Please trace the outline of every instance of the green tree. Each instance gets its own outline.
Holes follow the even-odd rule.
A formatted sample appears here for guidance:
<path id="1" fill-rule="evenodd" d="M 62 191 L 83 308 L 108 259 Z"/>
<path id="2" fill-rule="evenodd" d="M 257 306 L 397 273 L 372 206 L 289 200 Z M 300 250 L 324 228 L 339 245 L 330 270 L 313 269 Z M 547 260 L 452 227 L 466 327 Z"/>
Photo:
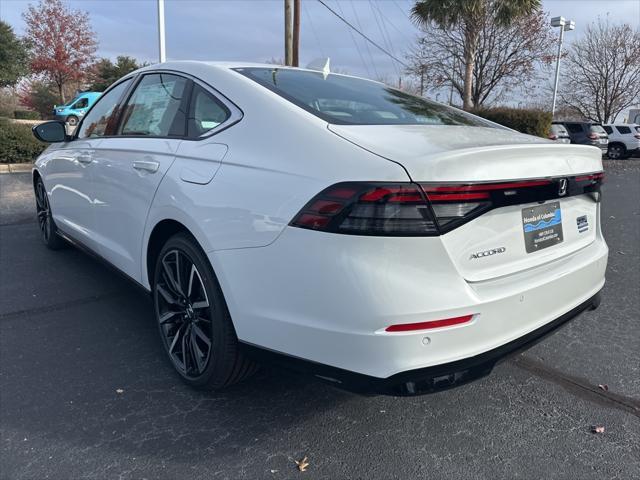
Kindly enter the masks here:
<path id="1" fill-rule="evenodd" d="M 127 74 L 145 65 L 143 64 L 138 64 L 137 60 L 128 56 L 118 56 L 115 65 L 110 59 L 102 58 L 95 63 L 92 68 L 93 73 L 92 78 L 92 82 L 89 88 L 93 91 L 103 91 L 120 78 Z"/>
<path id="2" fill-rule="evenodd" d="M 463 83 L 464 87 L 463 98 L 463 109 L 468 110 L 474 107 L 472 98 L 473 90 L 473 77 L 479 40 L 488 11 L 499 26 L 508 26 L 521 17 L 531 14 L 541 7 L 541 0 L 418 0 L 412 9 L 412 18 L 419 26 L 424 27 L 434 24 L 443 29 L 454 27 L 462 28 L 463 34 L 463 61 L 465 69 Z"/>
<path id="3" fill-rule="evenodd" d="M 13 86 L 23 77 L 28 74 L 28 61 L 29 59 L 27 45 L 15 35 L 11 26 L 4 21 L 0 21 L 0 88 Z"/>

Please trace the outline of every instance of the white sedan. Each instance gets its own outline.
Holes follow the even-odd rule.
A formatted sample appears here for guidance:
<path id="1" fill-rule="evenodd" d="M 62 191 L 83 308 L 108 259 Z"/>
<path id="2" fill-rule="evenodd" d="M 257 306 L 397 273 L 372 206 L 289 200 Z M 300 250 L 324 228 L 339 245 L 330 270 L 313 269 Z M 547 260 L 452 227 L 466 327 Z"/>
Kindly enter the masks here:
<path id="1" fill-rule="evenodd" d="M 36 137 L 54 143 L 37 160 L 33 173 L 39 222 L 45 244 L 56 249 L 68 241 L 93 252 L 152 294 L 159 331 L 168 359 L 183 379 L 192 386 L 218 390 L 253 373 L 257 359 L 275 361 L 355 391 L 413 394 L 458 385 L 488 373 L 498 360 L 535 342 L 586 309 L 597 307 L 604 282 L 608 250 L 600 228 L 600 187 L 603 177 L 600 150 L 590 146 L 562 145 L 518 133 L 469 114 L 374 82 L 349 76 L 272 65 L 193 62 L 170 62 L 140 69 L 112 85 L 85 116 L 73 136 L 67 136 L 61 123 L 51 122 L 33 127 Z"/>

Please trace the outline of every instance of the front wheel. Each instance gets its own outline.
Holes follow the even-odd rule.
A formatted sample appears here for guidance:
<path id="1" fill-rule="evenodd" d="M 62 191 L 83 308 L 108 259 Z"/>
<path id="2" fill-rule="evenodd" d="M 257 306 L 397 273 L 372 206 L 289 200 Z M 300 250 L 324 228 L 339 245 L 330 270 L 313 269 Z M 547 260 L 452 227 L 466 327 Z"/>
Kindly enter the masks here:
<path id="1" fill-rule="evenodd" d="M 47 193 L 42 179 L 39 176 L 36 181 L 35 188 L 36 210 L 38 223 L 40 230 L 43 243 L 50 249 L 55 250 L 62 248 L 66 245 L 63 239 L 57 235 L 57 228 L 53 218 Z"/>
<path id="2" fill-rule="evenodd" d="M 160 334 L 165 351 L 172 365 L 186 383 L 193 387 L 212 390 L 220 389 L 242 380 L 256 370 L 255 364 L 243 356 L 238 348 L 238 340 L 222 292 L 208 260 L 191 235 L 180 233 L 170 238 L 163 247 L 156 261 L 153 286 L 155 311 Z"/>

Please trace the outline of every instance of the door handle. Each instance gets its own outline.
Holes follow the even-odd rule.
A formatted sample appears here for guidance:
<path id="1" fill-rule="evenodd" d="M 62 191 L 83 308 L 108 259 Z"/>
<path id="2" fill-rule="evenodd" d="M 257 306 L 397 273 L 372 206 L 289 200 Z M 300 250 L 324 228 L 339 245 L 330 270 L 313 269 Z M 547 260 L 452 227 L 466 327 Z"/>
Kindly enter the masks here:
<path id="1" fill-rule="evenodd" d="M 82 154 L 78 156 L 77 159 L 80 163 L 87 164 L 93 163 L 92 162 L 93 160 L 91 155 Z"/>
<path id="2" fill-rule="evenodd" d="M 140 171 L 148 171 L 146 172 L 154 173 L 158 171 L 160 164 L 156 161 L 133 161 L 133 168 Z"/>

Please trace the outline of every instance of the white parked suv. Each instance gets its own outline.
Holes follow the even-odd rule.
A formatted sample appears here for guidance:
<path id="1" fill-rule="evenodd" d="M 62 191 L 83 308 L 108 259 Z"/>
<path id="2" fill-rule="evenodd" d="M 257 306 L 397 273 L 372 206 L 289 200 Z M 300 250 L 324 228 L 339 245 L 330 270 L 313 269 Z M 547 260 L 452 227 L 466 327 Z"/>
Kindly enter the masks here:
<path id="1" fill-rule="evenodd" d="M 633 124 L 609 124 L 603 126 L 609 137 L 608 152 L 607 154 L 610 159 L 622 159 L 627 158 L 640 151 L 640 126 Z"/>
<path id="2" fill-rule="evenodd" d="M 309 372 L 332 384 L 360 391 L 412 394 L 455 386 L 489 373 L 497 361 L 534 343 L 585 310 L 597 307 L 604 282 L 608 251 L 600 226 L 600 187 L 603 177 L 600 149 L 591 146 L 563 145 L 513 131 L 464 112 L 365 79 L 301 69 L 238 63 L 170 62 L 141 69 L 119 80 L 102 95 L 70 137 L 58 121 L 34 126 L 35 136 L 54 143 L 37 160 L 32 173 L 43 243 L 57 249 L 67 240 L 97 254 L 151 294 L 160 338 L 167 358 L 184 381 L 195 387 L 220 389 L 249 375 L 263 358 Z"/>

